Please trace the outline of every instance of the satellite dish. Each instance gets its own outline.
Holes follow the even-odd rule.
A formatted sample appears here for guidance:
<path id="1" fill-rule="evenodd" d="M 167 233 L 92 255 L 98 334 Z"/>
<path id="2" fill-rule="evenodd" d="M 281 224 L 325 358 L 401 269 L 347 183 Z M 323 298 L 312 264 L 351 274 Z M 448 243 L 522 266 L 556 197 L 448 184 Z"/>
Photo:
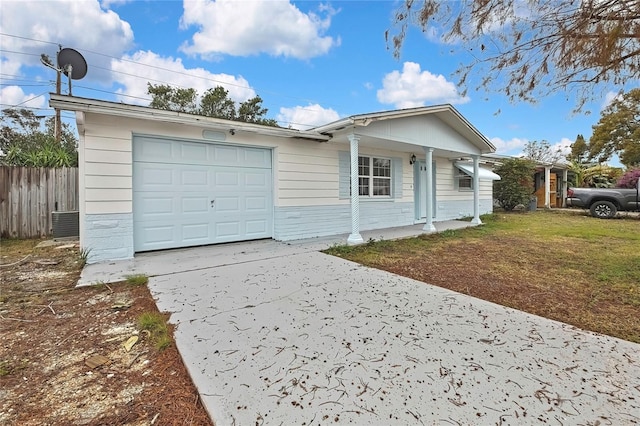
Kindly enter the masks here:
<path id="1" fill-rule="evenodd" d="M 86 75 L 88 67 L 85 58 L 77 51 L 70 48 L 62 48 L 57 55 L 58 66 L 67 77 L 77 80 L 81 79 Z"/>

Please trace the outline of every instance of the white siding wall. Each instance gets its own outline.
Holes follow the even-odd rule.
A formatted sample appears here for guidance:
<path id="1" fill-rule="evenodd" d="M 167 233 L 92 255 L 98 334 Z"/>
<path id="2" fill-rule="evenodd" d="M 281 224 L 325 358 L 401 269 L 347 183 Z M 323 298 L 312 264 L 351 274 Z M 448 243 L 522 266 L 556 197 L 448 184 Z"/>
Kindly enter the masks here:
<path id="1" fill-rule="evenodd" d="M 436 220 L 447 220 L 464 216 L 473 216 L 473 190 L 460 190 L 456 187 L 454 177 L 462 173 L 455 166 L 451 160 L 444 158 L 436 158 Z M 492 211 L 493 201 L 492 191 L 493 185 L 493 181 L 489 180 L 480 180 L 480 188 L 481 214 L 487 213 Z"/>
<path id="2" fill-rule="evenodd" d="M 79 170 L 85 191 L 81 191 L 81 210 L 86 221 L 81 225 L 84 235 L 83 246 L 102 245 L 115 226 L 122 229 L 120 245 L 125 247 L 116 253 L 107 251 L 101 256 L 97 249 L 93 261 L 133 256 L 132 220 L 132 139 L 135 134 L 198 141 L 206 143 L 224 143 L 273 148 L 273 157 L 275 238 L 288 239 L 320 233 L 324 235 L 348 230 L 350 219 L 349 198 L 339 198 L 339 152 L 350 150 L 347 143 L 325 143 L 299 139 L 278 138 L 238 132 L 234 135 L 225 132 L 226 141 L 203 140 L 201 127 L 147 121 L 136 119 L 118 118 L 86 113 L 80 147 L 80 159 L 85 161 Z M 360 154 L 400 159 L 402 164 L 402 197 L 386 199 L 362 199 L 361 206 L 363 230 L 411 224 L 415 220 L 413 167 L 409 163 L 409 153 L 360 145 Z M 437 184 L 436 220 L 445 220 L 473 213 L 473 193 L 455 189 L 453 178 L 457 172 L 448 158 L 436 158 Z M 483 212 L 491 208 L 492 181 L 481 181 L 481 203 Z M 434 132 L 444 138 L 452 137 L 438 120 Z"/>
<path id="3" fill-rule="evenodd" d="M 84 142 L 82 147 L 85 161 L 84 173 L 86 208 L 86 214 L 132 212 L 132 134 L 154 135 L 214 143 L 220 142 L 204 140 L 200 128 L 120 118 L 117 127 L 113 125 L 113 118 L 91 114 L 87 114 L 85 128 Z M 349 151 L 348 144 L 325 143 L 296 139 L 283 139 L 238 133 L 234 136 L 228 135 L 224 142 L 274 148 L 275 205 L 280 207 L 349 204 L 349 199 L 338 199 L 338 151 Z M 453 177 L 457 172 L 452 162 L 445 158 L 436 158 L 437 186 L 437 203 L 469 200 L 471 193 L 455 189 Z M 393 201 L 413 202 L 413 167 L 408 164 L 409 153 L 360 146 L 361 155 L 368 155 L 402 159 L 403 181 L 402 198 Z M 481 180 L 481 199 L 491 199 L 492 181 Z"/>

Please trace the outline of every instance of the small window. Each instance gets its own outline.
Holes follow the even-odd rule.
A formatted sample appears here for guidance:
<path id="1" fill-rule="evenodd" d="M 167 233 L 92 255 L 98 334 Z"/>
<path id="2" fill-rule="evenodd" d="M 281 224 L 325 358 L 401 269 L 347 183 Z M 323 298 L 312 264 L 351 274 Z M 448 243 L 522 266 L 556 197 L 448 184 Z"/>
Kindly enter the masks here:
<path id="1" fill-rule="evenodd" d="M 391 160 L 383 158 L 359 156 L 358 160 L 359 168 L 359 195 L 373 197 L 391 197 Z"/>
<path id="2" fill-rule="evenodd" d="M 472 190 L 473 188 L 473 178 L 467 175 L 461 175 L 457 177 L 458 181 L 458 189 L 461 190 Z"/>
<path id="3" fill-rule="evenodd" d="M 461 169 L 457 167 L 454 167 L 455 174 L 454 176 L 455 188 L 459 191 L 469 191 L 473 190 L 473 177 L 466 173 Z"/>

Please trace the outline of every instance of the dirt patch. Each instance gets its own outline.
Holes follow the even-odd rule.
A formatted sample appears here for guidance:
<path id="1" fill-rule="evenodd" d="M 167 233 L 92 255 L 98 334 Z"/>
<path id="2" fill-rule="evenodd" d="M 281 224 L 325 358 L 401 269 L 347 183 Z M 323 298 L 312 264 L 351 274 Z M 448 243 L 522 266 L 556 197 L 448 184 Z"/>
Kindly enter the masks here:
<path id="1" fill-rule="evenodd" d="M 159 351 L 146 333 L 140 331 L 136 322 L 142 313 L 158 311 L 146 286 L 134 286 L 123 283 L 75 289 L 82 264 L 77 245 L 66 243 L 62 245 L 36 248 L 37 241 L 3 241 L 0 255 L 1 273 L 0 302 L 0 424 L 7 425 L 174 425 L 212 425 L 174 345 Z M 128 352 L 123 345 L 132 335 L 139 339 Z M 94 360 L 105 363 L 95 367 Z"/>

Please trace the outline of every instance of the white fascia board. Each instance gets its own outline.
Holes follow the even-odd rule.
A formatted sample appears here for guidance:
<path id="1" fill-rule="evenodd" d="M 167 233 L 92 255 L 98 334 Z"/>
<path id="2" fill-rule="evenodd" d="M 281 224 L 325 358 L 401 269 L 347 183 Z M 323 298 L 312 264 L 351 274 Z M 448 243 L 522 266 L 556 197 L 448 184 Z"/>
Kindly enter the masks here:
<path id="1" fill-rule="evenodd" d="M 93 113 L 119 117 L 132 118 L 181 124 L 194 125 L 222 129 L 226 131 L 232 129 L 247 132 L 279 137 L 310 139 L 325 142 L 331 138 L 316 132 L 302 131 L 272 127 L 249 123 L 195 115 L 173 111 L 155 109 L 147 107 L 83 98 L 60 95 L 50 93 L 50 103 L 51 107 L 67 110 Z"/>

